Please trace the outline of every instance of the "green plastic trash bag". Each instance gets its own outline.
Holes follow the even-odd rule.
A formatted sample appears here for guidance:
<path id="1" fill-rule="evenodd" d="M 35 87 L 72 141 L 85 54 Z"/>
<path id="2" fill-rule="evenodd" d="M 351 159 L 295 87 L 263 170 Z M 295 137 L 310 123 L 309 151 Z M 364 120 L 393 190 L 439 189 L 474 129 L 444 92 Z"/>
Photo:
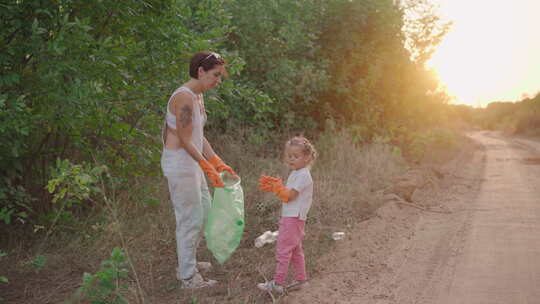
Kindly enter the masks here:
<path id="1" fill-rule="evenodd" d="M 215 188 L 212 205 L 209 211 L 207 222 L 205 226 L 205 237 L 207 246 L 219 263 L 222 264 L 229 258 L 236 249 L 239 244 L 243 234 L 244 226 L 244 199 L 243 190 L 240 184 L 240 178 L 236 179 L 227 173 L 220 173 L 226 187 L 220 188 Z"/>

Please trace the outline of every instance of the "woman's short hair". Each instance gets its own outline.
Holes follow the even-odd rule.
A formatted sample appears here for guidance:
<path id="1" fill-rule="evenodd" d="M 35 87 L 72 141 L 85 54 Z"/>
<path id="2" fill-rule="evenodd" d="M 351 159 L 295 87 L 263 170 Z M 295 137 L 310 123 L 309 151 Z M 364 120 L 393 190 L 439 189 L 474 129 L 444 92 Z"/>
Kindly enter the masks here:
<path id="1" fill-rule="evenodd" d="M 189 71 L 190 77 L 198 79 L 198 68 L 201 67 L 206 71 L 213 69 L 217 65 L 224 65 L 225 61 L 220 55 L 214 52 L 208 51 L 199 51 L 191 58 Z"/>

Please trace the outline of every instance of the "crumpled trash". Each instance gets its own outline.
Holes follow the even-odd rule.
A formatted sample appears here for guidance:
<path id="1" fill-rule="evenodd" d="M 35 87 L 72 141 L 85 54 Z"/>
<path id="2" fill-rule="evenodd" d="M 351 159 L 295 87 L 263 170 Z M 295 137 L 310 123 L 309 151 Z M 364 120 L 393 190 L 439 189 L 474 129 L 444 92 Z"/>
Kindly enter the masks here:
<path id="1" fill-rule="evenodd" d="M 276 241 L 277 238 L 279 233 L 278 231 L 271 232 L 273 231 L 267 231 L 255 239 L 255 247 L 259 248 L 263 246 L 267 243 L 271 243 L 275 241 Z"/>
<path id="2" fill-rule="evenodd" d="M 332 239 L 335 240 L 340 240 L 344 239 L 345 235 L 345 232 L 336 232 L 332 233 Z"/>

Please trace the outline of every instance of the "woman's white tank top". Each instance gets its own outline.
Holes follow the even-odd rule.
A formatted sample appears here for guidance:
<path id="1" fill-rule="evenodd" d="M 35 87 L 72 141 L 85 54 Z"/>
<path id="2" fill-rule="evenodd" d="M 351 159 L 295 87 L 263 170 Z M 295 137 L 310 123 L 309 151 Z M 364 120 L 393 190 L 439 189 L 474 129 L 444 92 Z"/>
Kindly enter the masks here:
<path id="1" fill-rule="evenodd" d="M 192 141 L 196 148 L 202 153 L 203 145 L 203 141 L 204 135 L 203 131 L 207 118 L 204 108 L 202 104 L 202 94 L 198 96 L 190 89 L 186 87 L 180 87 L 174 91 L 169 100 L 167 104 L 167 108 L 164 129 L 162 137 L 163 143 L 165 143 L 166 137 L 166 127 L 176 130 L 176 116 L 171 113 L 170 108 L 170 103 L 174 96 L 180 92 L 189 92 L 193 98 L 192 128 Z"/>

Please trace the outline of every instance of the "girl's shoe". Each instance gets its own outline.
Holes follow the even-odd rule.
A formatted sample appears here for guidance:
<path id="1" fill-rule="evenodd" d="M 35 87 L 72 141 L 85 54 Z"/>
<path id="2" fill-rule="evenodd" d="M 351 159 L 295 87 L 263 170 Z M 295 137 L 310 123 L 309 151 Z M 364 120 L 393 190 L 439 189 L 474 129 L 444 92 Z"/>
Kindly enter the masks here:
<path id="1" fill-rule="evenodd" d="M 296 290 L 300 290 L 309 286 L 309 282 L 307 280 L 303 281 L 298 281 L 294 280 L 285 288 L 289 291 Z"/>
<path id="2" fill-rule="evenodd" d="M 182 280 L 182 284 L 181 288 L 186 289 L 196 289 L 208 287 L 211 287 L 217 284 L 217 281 L 213 280 L 204 280 L 200 274 L 196 273 L 193 277 L 187 280 Z"/>
<path id="3" fill-rule="evenodd" d="M 274 280 L 273 280 L 266 282 L 257 284 L 257 287 L 261 290 L 269 292 L 275 291 L 276 292 L 282 294 L 284 293 L 284 288 L 281 286 L 276 284 Z"/>

